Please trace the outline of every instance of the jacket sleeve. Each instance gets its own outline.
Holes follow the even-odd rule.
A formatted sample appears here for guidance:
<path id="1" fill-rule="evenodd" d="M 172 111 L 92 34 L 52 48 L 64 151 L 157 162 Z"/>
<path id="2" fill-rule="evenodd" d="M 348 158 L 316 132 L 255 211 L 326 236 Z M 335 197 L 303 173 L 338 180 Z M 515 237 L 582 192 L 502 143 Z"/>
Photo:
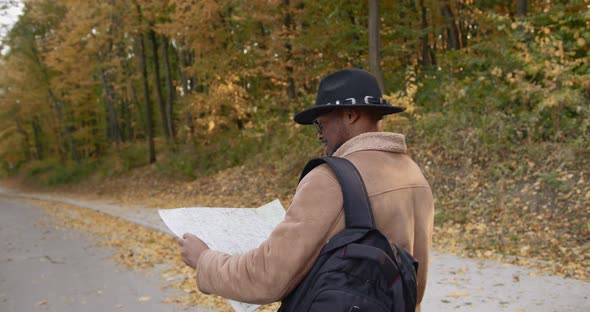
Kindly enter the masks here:
<path id="1" fill-rule="evenodd" d="M 210 250 L 203 253 L 197 266 L 197 285 L 201 292 L 220 295 L 225 298 L 252 303 L 263 304 L 278 301 L 288 294 L 303 278 L 313 265 L 342 212 L 342 194 L 339 184 L 323 164 L 310 172 L 299 184 L 291 205 L 287 210 L 284 221 L 275 228 L 268 239 L 257 248 L 244 254 L 232 256 L 221 252 Z"/>

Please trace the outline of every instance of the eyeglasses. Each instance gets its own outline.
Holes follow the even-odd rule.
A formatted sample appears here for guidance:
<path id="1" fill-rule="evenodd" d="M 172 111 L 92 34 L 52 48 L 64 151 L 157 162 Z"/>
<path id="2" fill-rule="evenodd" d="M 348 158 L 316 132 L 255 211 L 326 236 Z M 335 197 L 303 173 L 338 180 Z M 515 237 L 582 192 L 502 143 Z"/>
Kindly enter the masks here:
<path id="1" fill-rule="evenodd" d="M 313 123 L 317 130 L 320 135 L 321 135 L 323 131 L 323 127 L 321 123 L 317 120 L 319 119 L 314 119 L 312 123 Z"/>

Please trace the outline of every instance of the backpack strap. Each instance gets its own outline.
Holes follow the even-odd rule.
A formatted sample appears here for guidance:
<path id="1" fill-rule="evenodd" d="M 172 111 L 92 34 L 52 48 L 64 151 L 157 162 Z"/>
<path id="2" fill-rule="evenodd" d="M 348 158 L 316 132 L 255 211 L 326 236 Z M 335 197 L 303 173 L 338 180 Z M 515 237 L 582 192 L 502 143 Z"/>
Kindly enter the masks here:
<path id="1" fill-rule="evenodd" d="M 327 163 L 335 173 L 342 190 L 345 215 L 346 228 L 372 229 L 376 227 L 373 214 L 364 183 L 361 176 L 356 168 L 349 160 L 338 157 L 325 157 L 310 160 L 305 167 L 301 175 L 300 180 L 314 168 L 323 163 Z"/>

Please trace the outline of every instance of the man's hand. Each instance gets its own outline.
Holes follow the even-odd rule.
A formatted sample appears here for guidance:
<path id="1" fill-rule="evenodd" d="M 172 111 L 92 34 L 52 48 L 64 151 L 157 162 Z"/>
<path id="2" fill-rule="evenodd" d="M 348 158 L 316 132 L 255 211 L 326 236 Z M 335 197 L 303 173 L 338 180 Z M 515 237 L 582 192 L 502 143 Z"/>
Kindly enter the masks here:
<path id="1" fill-rule="evenodd" d="M 185 233 L 182 238 L 178 238 L 177 240 L 181 250 L 181 256 L 184 263 L 190 267 L 195 269 L 198 263 L 199 259 L 201 255 L 205 250 L 209 249 L 208 245 L 196 236 L 189 233 Z"/>

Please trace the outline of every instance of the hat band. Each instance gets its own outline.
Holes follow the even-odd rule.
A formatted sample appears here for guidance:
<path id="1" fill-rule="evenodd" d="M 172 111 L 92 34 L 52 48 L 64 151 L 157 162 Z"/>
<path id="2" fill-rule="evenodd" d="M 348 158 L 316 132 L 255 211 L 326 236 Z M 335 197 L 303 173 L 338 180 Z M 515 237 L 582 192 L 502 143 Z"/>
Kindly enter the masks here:
<path id="1" fill-rule="evenodd" d="M 336 105 L 348 105 L 367 104 L 372 105 L 370 104 L 377 105 L 389 105 L 388 101 L 382 98 L 378 98 L 371 96 L 365 96 L 362 102 L 357 103 L 357 99 L 355 98 L 349 98 L 342 100 L 337 100 L 333 103 L 328 103 L 321 105 L 323 106 Z"/>

